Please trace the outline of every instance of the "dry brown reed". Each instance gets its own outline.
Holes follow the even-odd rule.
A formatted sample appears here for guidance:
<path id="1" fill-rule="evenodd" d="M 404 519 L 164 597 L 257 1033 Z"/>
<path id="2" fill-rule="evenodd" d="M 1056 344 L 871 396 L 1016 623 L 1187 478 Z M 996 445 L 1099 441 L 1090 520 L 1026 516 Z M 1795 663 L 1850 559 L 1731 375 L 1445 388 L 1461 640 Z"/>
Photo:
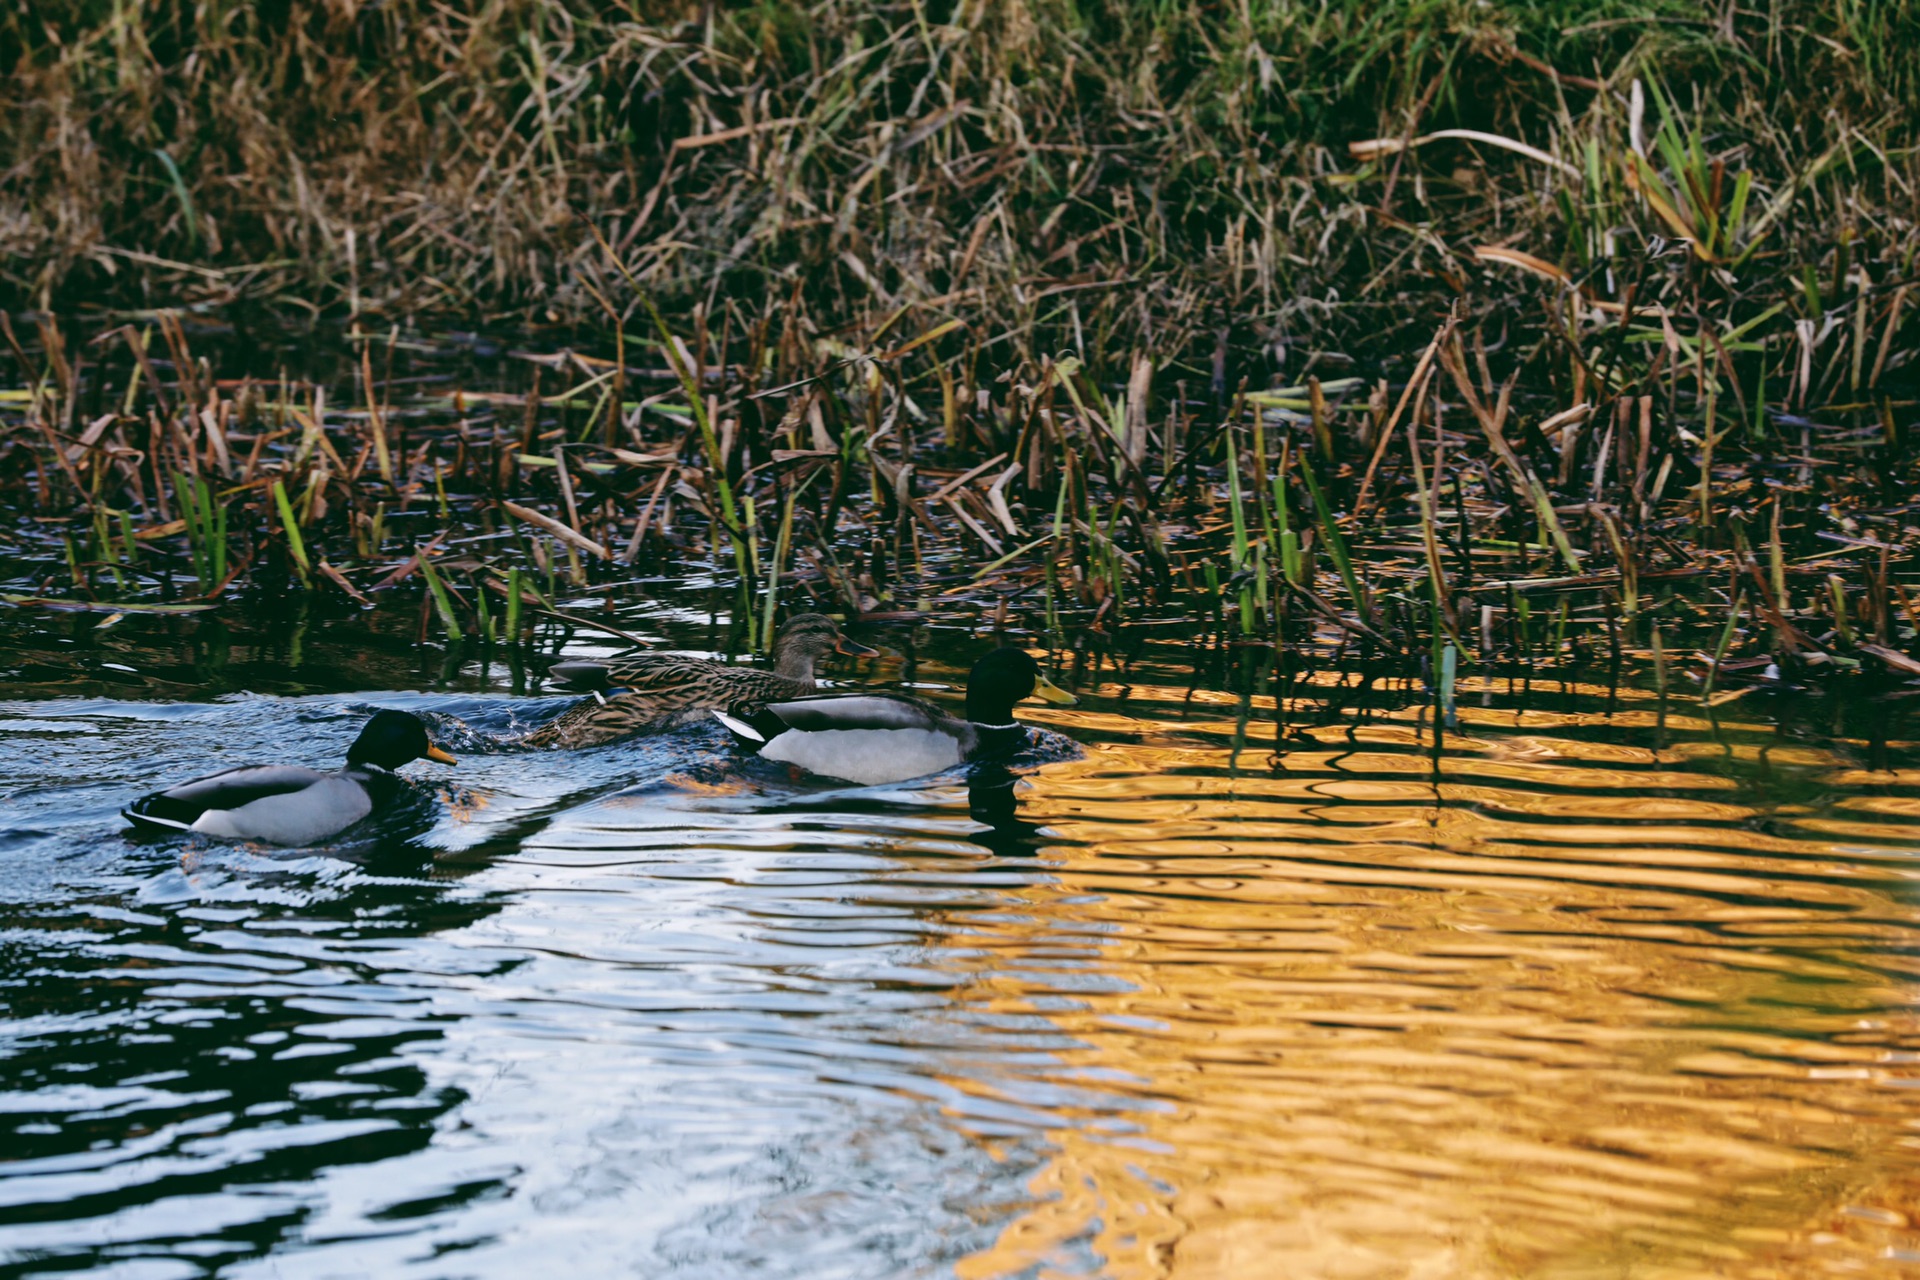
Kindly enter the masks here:
<path id="1" fill-rule="evenodd" d="M 1559 7 L 1104 4 L 667 6 L 591 13 L 556 2 L 434 8 L 395 4 L 107 6 L 0 19 L 11 119 L 0 200 L 5 290 L 39 312 L 5 337 L 21 375 L 0 446 L 0 475 L 22 514 L 13 597 L 180 609 L 294 585 L 368 602 L 405 598 L 430 628 L 511 641 L 531 609 L 639 564 L 708 563 L 749 643 L 798 599 L 866 615 L 962 607 L 1047 631 L 1180 624 L 1234 647 L 1328 659 L 1366 653 L 1425 665 L 1438 689 L 1461 659 L 1494 666 L 1694 647 L 1724 694 L 1746 660 L 1771 677 L 1915 662 L 1905 502 L 1913 411 L 1916 75 L 1899 53 L 1910 4 L 1784 5 L 1703 23 L 1646 3 L 1577 22 Z M 251 302 L 329 318 L 357 345 L 355 385 L 216 377 L 181 316 Z M 438 316 L 564 319 L 578 349 L 535 348 L 531 393 L 468 384 L 427 400 L 394 396 Z M 1781 90 L 1820 85 L 1819 111 Z"/>

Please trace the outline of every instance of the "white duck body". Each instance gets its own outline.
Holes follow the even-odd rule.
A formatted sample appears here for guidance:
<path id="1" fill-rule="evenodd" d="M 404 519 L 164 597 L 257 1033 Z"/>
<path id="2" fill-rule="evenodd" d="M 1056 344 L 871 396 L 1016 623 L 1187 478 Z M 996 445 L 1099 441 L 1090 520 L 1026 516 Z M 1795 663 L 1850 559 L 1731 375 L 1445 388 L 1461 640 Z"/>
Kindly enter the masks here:
<path id="1" fill-rule="evenodd" d="M 1034 659 L 1022 650 L 1006 646 L 975 662 L 968 678 L 966 719 L 957 718 L 929 703 L 902 695 L 863 695 L 816 697 L 773 703 L 756 712 L 735 715 L 719 711 L 714 713 L 739 741 L 766 758 L 797 765 L 814 773 L 867 785 L 890 783 L 941 772 L 964 762 L 1010 757 L 1028 744 L 1028 731 L 1012 719 L 1013 706 L 1033 693 L 1064 706 L 1075 699 L 1046 680 Z"/>
<path id="2" fill-rule="evenodd" d="M 874 695 L 803 700 L 770 705 L 767 710 L 789 726 L 758 750 L 764 758 L 794 764 L 813 773 L 866 785 L 878 785 L 942 772 L 963 762 L 978 739 L 970 724 L 944 716 L 926 704 L 905 698 Z"/>
<path id="3" fill-rule="evenodd" d="M 735 735 L 754 746 L 762 757 L 799 766 L 812 773 L 865 785 L 880 785 L 940 773 L 987 752 L 1010 755 L 1026 742 L 1026 730 L 1016 723 L 983 726 L 949 716 L 929 704 L 905 696 L 869 695 L 806 699 L 772 704 L 749 721 L 723 713 L 714 713 Z"/>
<path id="4" fill-rule="evenodd" d="M 170 788 L 162 794 L 181 805 L 206 805 L 189 823 L 154 811 L 140 815 L 143 821 L 224 838 L 259 841 L 284 846 L 302 846 L 322 841 L 366 817 L 373 809 L 369 771 L 326 772 L 294 766 L 243 766 Z"/>
<path id="5" fill-rule="evenodd" d="M 394 767 L 422 757 L 454 764 L 454 758 L 431 742 L 423 722 L 411 714 L 388 710 L 376 713 L 351 747 L 346 769 L 330 772 L 294 765 L 245 765 L 181 783 L 133 801 L 121 812 L 135 826 L 195 832 L 217 837 L 292 846 L 314 845 L 339 834 L 380 808 L 390 807 L 405 788 Z"/>

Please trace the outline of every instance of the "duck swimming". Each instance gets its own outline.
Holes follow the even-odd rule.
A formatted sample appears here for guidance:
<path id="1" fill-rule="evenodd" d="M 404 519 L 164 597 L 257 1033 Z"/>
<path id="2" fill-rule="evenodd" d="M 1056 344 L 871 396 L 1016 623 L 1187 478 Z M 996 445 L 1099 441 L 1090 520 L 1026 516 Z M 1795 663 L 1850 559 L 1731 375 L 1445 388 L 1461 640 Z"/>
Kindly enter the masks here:
<path id="1" fill-rule="evenodd" d="M 515 741 L 521 746 L 571 748 L 598 745 L 650 726 L 664 727 L 703 718 L 712 711 L 753 712 L 770 702 L 807 696 L 816 690 L 815 663 L 828 653 L 874 657 L 878 651 L 848 639 L 831 617 L 811 612 L 790 617 L 777 631 L 772 648 L 774 664 L 771 671 L 670 654 L 635 654 L 605 662 L 569 662 L 554 664 L 550 672 L 593 691 L 593 695 Z"/>
<path id="2" fill-rule="evenodd" d="M 402 792 L 403 782 L 393 770 L 421 757 L 453 765 L 456 758 L 432 742 L 424 722 L 412 713 L 383 709 L 370 718 L 347 752 L 346 768 L 331 773 L 293 765 L 240 766 L 176 785 L 135 800 L 121 812 L 136 827 L 199 832 L 208 835 L 291 846 L 311 845 L 335 836 L 374 811 L 391 805 Z"/>
<path id="3" fill-rule="evenodd" d="M 1028 730 L 1012 718 L 1014 705 L 1032 694 L 1064 706 L 1077 700 L 1045 679 L 1036 661 L 1022 649 L 1007 647 L 988 654 L 975 663 L 968 678 L 965 719 L 959 719 L 922 700 L 898 694 L 826 696 L 772 703 L 750 715 L 714 712 L 742 744 L 766 758 L 795 764 L 813 773 L 869 786 L 941 772 L 960 763 L 1008 757 L 1028 744 Z"/>

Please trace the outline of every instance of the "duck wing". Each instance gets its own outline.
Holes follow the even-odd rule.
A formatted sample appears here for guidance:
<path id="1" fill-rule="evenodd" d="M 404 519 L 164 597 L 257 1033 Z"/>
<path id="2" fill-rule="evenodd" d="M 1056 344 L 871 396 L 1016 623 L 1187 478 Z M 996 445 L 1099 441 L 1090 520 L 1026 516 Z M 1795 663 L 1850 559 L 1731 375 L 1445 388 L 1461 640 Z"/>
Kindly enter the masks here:
<path id="1" fill-rule="evenodd" d="M 556 663 L 548 668 L 548 674 L 583 689 L 604 689 L 616 687 L 634 687 L 647 688 L 699 679 L 716 670 L 729 670 L 724 665 L 712 660 L 679 655 L 643 653 L 606 660 L 576 660 Z"/>
<path id="2" fill-rule="evenodd" d="M 338 775 L 298 766 L 266 765 L 238 767 L 176 785 L 133 801 L 122 814 L 134 823 L 189 830 L 209 810 L 231 811 L 260 800 L 302 792 Z"/>
<path id="3" fill-rule="evenodd" d="M 610 677 L 620 690 L 619 696 L 644 698 L 671 709 L 716 709 L 761 705 L 777 699 L 803 697 L 813 692 L 815 684 L 754 667 L 732 666 L 702 659 L 667 659 L 610 671 Z"/>
<path id="4" fill-rule="evenodd" d="M 714 660 L 662 654 L 643 654 L 606 662 L 569 662 L 555 664 L 548 672 L 581 687 L 599 690 L 618 690 L 620 697 L 639 695 L 654 699 L 664 708 L 721 708 L 803 696 L 813 691 L 814 683 L 751 667 L 729 665 Z"/>
<path id="5" fill-rule="evenodd" d="M 661 655 L 642 655 L 625 664 L 557 664 L 551 671 L 582 666 L 598 673 L 608 694 L 578 703 L 517 741 L 528 748 L 596 746 L 641 730 L 683 721 L 683 712 L 726 711 L 752 715 L 773 700 L 800 697 L 813 692 L 813 683 L 754 668 L 729 666 L 707 660 Z"/>
<path id="6" fill-rule="evenodd" d="M 765 711 L 788 728 L 804 732 L 863 729 L 930 730 L 953 731 L 962 724 L 929 703 L 902 695 L 850 695 L 799 699 L 767 704 Z"/>

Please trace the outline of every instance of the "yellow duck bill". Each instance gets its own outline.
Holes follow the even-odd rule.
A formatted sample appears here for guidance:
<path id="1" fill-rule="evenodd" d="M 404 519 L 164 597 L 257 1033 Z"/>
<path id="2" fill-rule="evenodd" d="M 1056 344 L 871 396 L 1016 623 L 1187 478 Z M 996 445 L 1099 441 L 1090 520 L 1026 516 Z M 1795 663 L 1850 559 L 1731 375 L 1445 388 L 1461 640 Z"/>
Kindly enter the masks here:
<path id="1" fill-rule="evenodd" d="M 1043 676 L 1036 676 L 1034 694 L 1047 702 L 1059 705 L 1069 706 L 1077 704 L 1077 698 L 1049 681 Z"/>

